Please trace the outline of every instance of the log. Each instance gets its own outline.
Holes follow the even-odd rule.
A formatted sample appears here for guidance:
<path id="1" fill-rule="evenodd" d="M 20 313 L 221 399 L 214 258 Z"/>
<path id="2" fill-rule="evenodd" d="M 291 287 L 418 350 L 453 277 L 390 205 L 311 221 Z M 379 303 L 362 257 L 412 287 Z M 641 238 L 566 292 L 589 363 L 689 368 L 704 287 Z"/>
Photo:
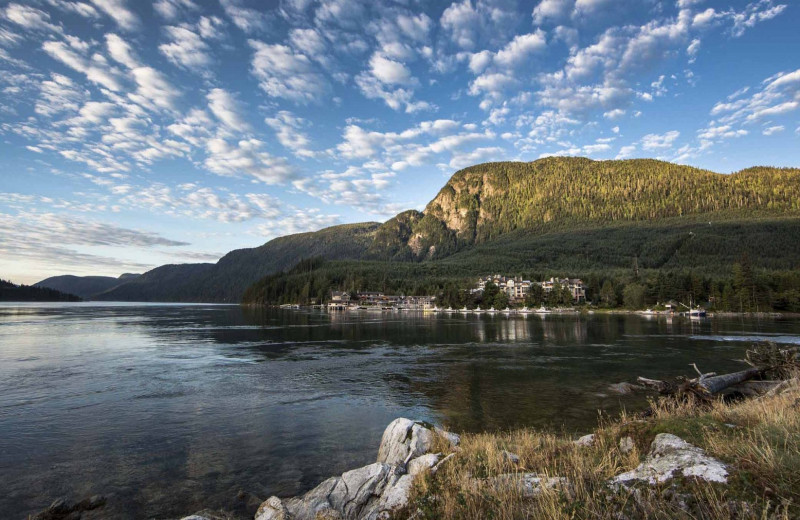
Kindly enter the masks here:
<path id="1" fill-rule="evenodd" d="M 663 395 L 682 395 L 691 393 L 701 397 L 708 397 L 717 394 L 730 387 L 750 380 L 760 376 L 762 371 L 756 367 L 730 374 L 716 375 L 706 374 L 694 379 L 678 378 L 675 383 L 671 382 L 640 377 L 636 378 L 638 382 L 642 386 L 654 389 Z"/>
<path id="2" fill-rule="evenodd" d="M 751 368 L 742 371 L 733 373 L 710 377 L 701 376 L 696 382 L 698 387 L 704 391 L 709 395 L 714 395 L 729 387 L 760 376 L 761 370 L 757 368 Z"/>

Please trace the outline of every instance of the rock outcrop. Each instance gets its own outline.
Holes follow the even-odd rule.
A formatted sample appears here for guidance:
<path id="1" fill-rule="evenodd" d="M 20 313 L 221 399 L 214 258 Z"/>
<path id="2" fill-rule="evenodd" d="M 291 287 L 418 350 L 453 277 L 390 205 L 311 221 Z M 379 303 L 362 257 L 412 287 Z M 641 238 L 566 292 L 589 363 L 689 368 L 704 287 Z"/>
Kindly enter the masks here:
<path id="1" fill-rule="evenodd" d="M 384 432 L 378 453 L 377 462 L 344 473 L 340 476 L 329 478 L 301 497 L 282 499 L 273 496 L 261 504 L 256 514 L 255 520 L 315 520 L 319 518 L 349 520 L 374 520 L 387 517 L 393 512 L 406 506 L 415 475 L 432 470 L 444 461 L 441 453 L 432 453 L 437 435 L 446 440 L 453 449 L 457 446 L 459 439 L 457 435 L 437 429 L 423 423 L 400 418 L 392 422 Z"/>
<path id="2" fill-rule="evenodd" d="M 728 472 L 724 463 L 706 454 L 702 449 L 692 445 L 672 434 L 663 433 L 656 436 L 644 461 L 634 470 L 618 475 L 611 480 L 612 484 L 625 484 L 642 481 L 652 484 L 664 482 L 676 476 L 693 477 L 713 482 L 726 483 Z"/>

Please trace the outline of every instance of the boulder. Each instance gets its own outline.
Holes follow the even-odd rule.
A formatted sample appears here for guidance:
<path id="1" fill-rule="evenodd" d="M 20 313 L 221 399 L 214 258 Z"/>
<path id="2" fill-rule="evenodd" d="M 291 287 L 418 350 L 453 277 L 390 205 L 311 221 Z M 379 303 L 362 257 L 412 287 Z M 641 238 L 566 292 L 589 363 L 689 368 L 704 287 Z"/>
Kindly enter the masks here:
<path id="1" fill-rule="evenodd" d="M 686 442 L 675 435 L 665 433 L 657 435 L 645 460 L 634 470 L 618 475 L 611 480 L 612 484 L 626 484 L 635 481 L 643 481 L 653 484 L 666 481 L 677 475 L 700 478 L 707 481 L 725 483 L 727 479 L 728 472 L 724 463 L 708 455 L 701 449 Z"/>
<path id="2" fill-rule="evenodd" d="M 404 464 L 409 460 L 420 456 L 430 451 L 434 440 L 434 432 L 422 424 L 403 418 L 398 418 L 391 423 L 384 432 L 379 449 L 377 462 L 389 464 Z"/>
<path id="3" fill-rule="evenodd" d="M 389 517 L 392 512 L 407 505 L 415 475 L 428 470 L 432 471 L 448 458 L 441 459 L 441 454 L 430 453 L 437 434 L 448 440 L 454 448 L 460 440 L 458 436 L 442 430 L 435 430 L 422 423 L 400 418 L 390 423 L 383 435 L 378 455 L 378 462 L 346 472 L 340 476 L 330 478 L 300 497 L 285 499 L 271 497 L 259 506 L 254 520 L 316 520 L 320 519 L 365 520 L 375 520 Z"/>

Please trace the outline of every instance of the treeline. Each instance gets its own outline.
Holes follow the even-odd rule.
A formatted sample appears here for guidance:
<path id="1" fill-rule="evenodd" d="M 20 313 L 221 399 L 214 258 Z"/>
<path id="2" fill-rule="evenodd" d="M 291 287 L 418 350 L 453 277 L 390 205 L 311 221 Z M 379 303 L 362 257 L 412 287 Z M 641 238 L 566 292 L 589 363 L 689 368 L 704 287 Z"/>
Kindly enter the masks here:
<path id="1" fill-rule="evenodd" d="M 554 276 L 580 277 L 586 285 L 586 304 L 602 308 L 621 308 L 636 309 L 651 308 L 671 302 L 702 304 L 711 310 L 739 312 L 760 312 L 771 311 L 800 312 L 800 271 L 770 271 L 754 269 L 749 257 L 744 256 L 727 272 L 721 272 L 712 277 L 699 275 L 690 270 L 640 270 L 636 265 L 629 269 L 583 272 L 527 272 L 505 273 L 538 282 Z M 278 305 L 286 303 L 310 304 L 327 302 L 331 290 L 343 290 L 354 294 L 360 291 L 379 291 L 389 294 L 438 296 L 438 306 L 455 308 L 480 306 L 501 309 L 509 305 L 508 297 L 492 284 L 488 284 L 483 293 L 473 293 L 478 276 L 488 273 L 472 273 L 453 266 L 434 263 L 372 262 L 328 262 L 320 258 L 312 258 L 301 262 L 288 272 L 264 277 L 246 291 L 243 302 L 251 304 Z M 526 300 L 520 303 L 532 308 L 542 306 L 554 307 L 573 305 L 572 295 L 566 287 L 558 287 L 547 294 L 535 284 Z"/>
<path id="2" fill-rule="evenodd" d="M 22 285 L 13 284 L 12 282 L 0 279 L 0 301 L 61 301 L 74 302 L 81 301 L 80 297 L 74 295 L 61 292 L 53 289 Z"/>

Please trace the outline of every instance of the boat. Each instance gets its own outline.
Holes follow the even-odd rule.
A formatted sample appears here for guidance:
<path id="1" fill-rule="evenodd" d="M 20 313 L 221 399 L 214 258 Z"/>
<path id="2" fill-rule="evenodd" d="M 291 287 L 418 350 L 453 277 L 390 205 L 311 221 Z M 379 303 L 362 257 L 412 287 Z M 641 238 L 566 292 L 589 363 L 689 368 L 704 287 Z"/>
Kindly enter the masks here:
<path id="1" fill-rule="evenodd" d="M 707 314 L 705 309 L 697 308 L 696 309 L 692 309 L 687 313 L 691 320 L 692 319 L 698 319 L 706 317 Z"/>
<path id="2" fill-rule="evenodd" d="M 538 314 L 544 314 L 552 312 L 543 306 L 541 306 L 541 307 L 535 310 L 534 312 Z"/>
<path id="3" fill-rule="evenodd" d="M 470 313 L 470 311 L 466 306 L 462 308 L 460 312 L 464 314 L 466 314 Z"/>
<path id="4" fill-rule="evenodd" d="M 506 315 L 509 315 L 514 311 L 508 307 L 507 307 L 502 311 L 501 312 Z"/>
<path id="5" fill-rule="evenodd" d="M 521 314 L 529 314 L 533 312 L 533 311 L 527 308 L 527 306 L 517 311 L 517 312 Z"/>
<path id="6" fill-rule="evenodd" d="M 493 307 L 490 308 L 490 309 L 485 312 L 492 314 L 499 312 Z"/>
<path id="7" fill-rule="evenodd" d="M 479 307 L 481 306 L 477 306 L 475 310 L 472 312 L 479 314 L 486 312 Z"/>

